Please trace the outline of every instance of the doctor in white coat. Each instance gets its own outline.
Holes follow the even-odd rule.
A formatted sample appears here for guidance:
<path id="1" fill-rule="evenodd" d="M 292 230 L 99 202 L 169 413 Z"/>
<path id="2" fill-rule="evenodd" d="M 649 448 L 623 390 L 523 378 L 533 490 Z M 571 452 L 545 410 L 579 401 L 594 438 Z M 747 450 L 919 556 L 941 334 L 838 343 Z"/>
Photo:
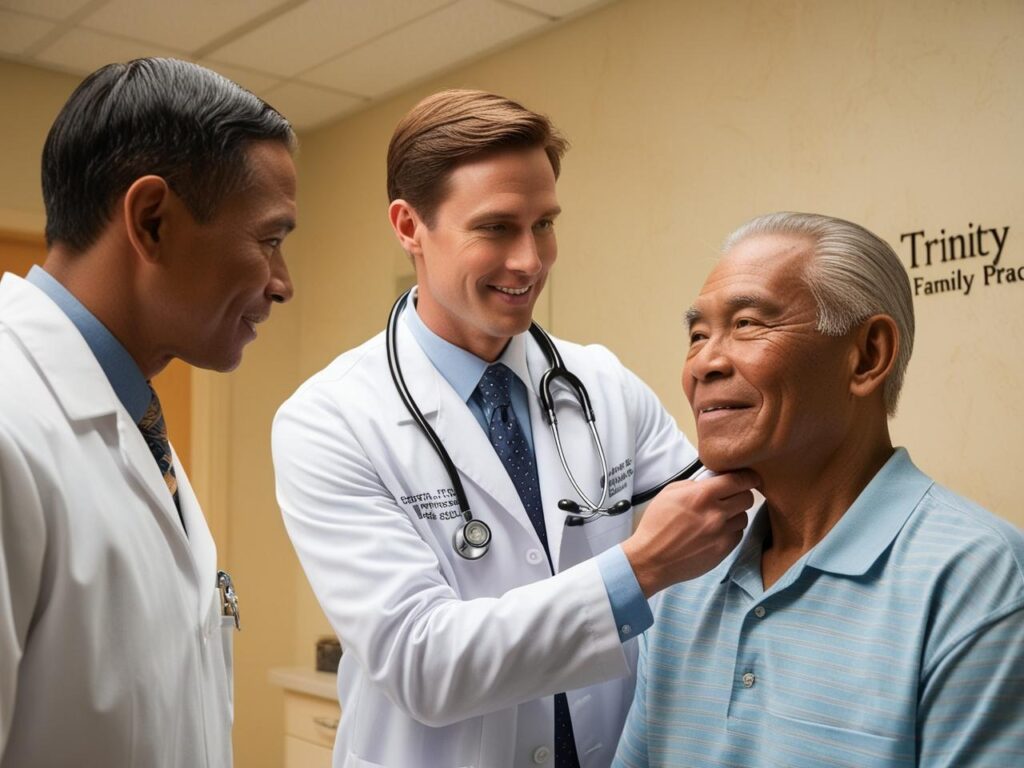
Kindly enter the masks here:
<path id="1" fill-rule="evenodd" d="M 455 552 L 452 536 L 461 524 L 452 478 L 398 394 L 389 372 L 385 333 L 344 354 L 302 386 L 279 410 L 272 433 L 278 495 L 289 534 L 318 598 L 344 645 L 338 683 L 342 714 L 334 755 L 335 768 L 511 768 L 515 766 L 605 766 L 610 763 L 632 695 L 638 634 L 652 622 L 646 598 L 669 584 L 712 568 L 740 539 L 756 478 L 746 472 L 672 485 L 651 503 L 635 536 L 628 513 L 568 527 L 558 499 L 580 500 L 563 471 L 535 395 L 549 363 L 528 332 L 533 309 L 555 257 L 556 178 L 565 145 L 547 119 L 497 95 L 451 90 L 426 99 L 401 120 L 388 151 L 390 222 L 416 268 L 418 289 L 395 324 L 397 358 L 412 398 L 451 456 L 474 516 L 490 527 L 492 543 L 484 556 L 470 560 Z M 595 500 L 606 483 L 612 503 L 664 483 L 694 460 L 696 454 L 649 389 L 604 348 L 554 340 L 567 366 L 588 388 L 609 467 L 606 478 L 585 423 L 567 389 L 554 387 L 562 443 L 576 479 Z M 511 384 L 507 404 L 491 403 L 483 391 L 492 374 Z M 491 439 L 515 441 L 512 464 L 504 463 Z"/>
<path id="2" fill-rule="evenodd" d="M 43 268 L 34 267 L 26 279 L 6 273 L 0 282 L 0 767 L 222 768 L 231 764 L 231 639 L 236 623 L 218 587 L 217 551 L 184 471 L 162 431 L 162 413 L 148 380 L 175 357 L 206 368 L 231 370 L 274 301 L 287 301 L 292 291 L 279 243 L 295 220 L 295 174 L 291 156 L 293 134 L 286 120 L 264 103 L 218 75 L 188 62 L 140 60 L 104 67 L 81 83 L 54 122 L 43 153 L 43 180 L 49 251 Z"/>

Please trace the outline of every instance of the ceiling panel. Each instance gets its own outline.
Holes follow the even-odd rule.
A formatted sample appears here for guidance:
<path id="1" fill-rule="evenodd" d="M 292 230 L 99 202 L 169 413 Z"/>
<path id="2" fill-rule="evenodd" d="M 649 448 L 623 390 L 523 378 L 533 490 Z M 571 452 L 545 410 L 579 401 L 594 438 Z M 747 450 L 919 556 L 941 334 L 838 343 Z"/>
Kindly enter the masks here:
<path id="1" fill-rule="evenodd" d="M 296 129 L 306 130 L 355 111 L 366 105 L 366 100 L 313 86 L 294 82 L 287 82 L 258 95 L 285 116 Z"/>
<path id="2" fill-rule="evenodd" d="M 503 0 L 511 4 L 526 7 L 554 18 L 563 18 L 590 8 L 606 4 L 609 0 Z"/>
<path id="3" fill-rule="evenodd" d="M 51 65 L 83 74 L 87 74 L 110 62 L 121 62 L 136 58 L 148 56 L 183 57 L 182 53 L 161 47 L 125 39 L 112 37 L 80 28 L 74 28 L 36 55 L 36 59 Z"/>
<path id="4" fill-rule="evenodd" d="M 410 21 L 441 7 L 451 4 L 450 0 L 332 0 L 310 0 L 207 55 L 212 60 L 292 76 Z"/>
<path id="5" fill-rule="evenodd" d="M 0 53 L 13 54 L 21 54 L 55 27 L 55 23 L 17 13 L 0 10 Z"/>
<path id="6" fill-rule="evenodd" d="M 53 20 L 65 20 L 87 5 L 101 5 L 104 0 L 0 0 L 0 8 L 23 11 Z"/>
<path id="7" fill-rule="evenodd" d="M 194 59 L 278 105 L 299 127 L 307 128 L 359 110 L 371 102 L 499 48 L 548 29 L 566 16 L 575 16 L 615 0 L 0 0 L 0 56 L 24 63 L 84 75 L 107 63 L 154 55 Z"/>
<path id="8" fill-rule="evenodd" d="M 418 81 L 547 25 L 548 21 L 533 13 L 491 0 L 460 0 L 439 11 L 381 37 L 304 74 L 301 79 L 353 93 L 376 97 L 390 92 L 403 85 Z"/>
<path id="9" fill-rule="evenodd" d="M 286 0 L 109 0 L 105 4 L 81 19 L 80 25 L 86 28 L 134 38 L 173 49 L 189 52 L 196 51 L 206 44 L 284 4 Z"/>
<path id="10" fill-rule="evenodd" d="M 273 87 L 281 82 L 282 78 L 252 71 L 239 67 L 203 60 L 197 61 L 197 63 L 219 73 L 250 91 L 257 94 Z"/>

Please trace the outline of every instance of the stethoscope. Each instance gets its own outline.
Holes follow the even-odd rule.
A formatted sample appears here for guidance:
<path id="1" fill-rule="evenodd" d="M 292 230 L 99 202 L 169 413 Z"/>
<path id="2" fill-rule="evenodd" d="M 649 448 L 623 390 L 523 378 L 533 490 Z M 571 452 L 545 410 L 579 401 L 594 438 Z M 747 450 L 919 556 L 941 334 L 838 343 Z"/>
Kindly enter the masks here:
<path id="1" fill-rule="evenodd" d="M 562 498 L 557 506 L 566 513 L 568 526 L 579 526 L 603 516 L 617 516 L 649 500 L 670 483 L 689 478 L 703 468 L 702 462 L 696 460 L 672 477 L 657 486 L 606 506 L 609 482 L 609 474 L 605 453 L 595 425 L 595 416 L 587 390 L 579 378 L 567 369 L 552 339 L 539 325 L 531 323 L 530 334 L 541 348 L 549 367 L 541 377 L 538 394 L 543 416 L 551 431 L 563 470 L 582 503 Z M 453 545 L 456 552 L 466 559 L 477 560 L 487 553 L 492 537 L 489 525 L 473 516 L 458 471 L 437 434 L 421 412 L 406 385 L 397 356 L 397 320 L 412 292 L 411 288 L 399 297 L 392 308 L 387 323 L 387 355 L 390 372 L 397 391 L 411 416 L 426 436 L 443 464 L 453 487 L 463 522 L 454 532 Z M 585 493 L 570 470 L 559 435 L 557 416 L 551 391 L 552 385 L 559 380 L 572 391 L 587 423 L 602 466 L 601 497 L 596 503 Z"/>

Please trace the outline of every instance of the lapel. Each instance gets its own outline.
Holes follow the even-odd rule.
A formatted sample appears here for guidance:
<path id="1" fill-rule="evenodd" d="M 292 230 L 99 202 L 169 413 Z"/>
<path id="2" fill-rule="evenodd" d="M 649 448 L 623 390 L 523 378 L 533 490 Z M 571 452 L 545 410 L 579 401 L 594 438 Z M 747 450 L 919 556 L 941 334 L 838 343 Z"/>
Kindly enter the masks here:
<path id="1" fill-rule="evenodd" d="M 149 509 L 160 518 L 164 529 L 172 528 L 182 544 L 188 545 L 175 508 L 159 470 L 140 431 L 125 410 L 83 337 L 64 312 L 41 291 L 23 279 L 7 273 L 0 284 L 0 312 L 5 318 L 4 322 L 18 338 L 35 362 L 69 421 L 94 421 L 97 425 L 116 424 L 117 447 L 115 455 L 125 474 L 134 478 L 149 497 Z"/>
<path id="2" fill-rule="evenodd" d="M 216 546 L 209 529 L 201 508 L 184 469 L 174 453 L 173 458 L 183 519 L 188 530 L 187 541 L 192 553 L 197 582 L 197 609 L 200 620 L 206 615 L 212 593 L 216 584 L 217 560 Z M 175 511 L 175 523 L 180 531 L 181 525 Z"/>
<path id="3" fill-rule="evenodd" d="M 404 380 L 418 407 L 434 429 L 451 458 L 469 495 L 471 486 L 494 501 L 482 510 L 470 501 L 472 514 L 488 524 L 492 516 L 502 512 L 513 518 L 534 540 L 538 539 L 513 483 L 483 430 L 465 403 L 436 369 L 416 342 L 403 317 L 399 319 L 397 330 L 397 349 Z M 399 411 L 397 423 L 415 432 L 414 440 L 427 440 L 403 406 Z"/>

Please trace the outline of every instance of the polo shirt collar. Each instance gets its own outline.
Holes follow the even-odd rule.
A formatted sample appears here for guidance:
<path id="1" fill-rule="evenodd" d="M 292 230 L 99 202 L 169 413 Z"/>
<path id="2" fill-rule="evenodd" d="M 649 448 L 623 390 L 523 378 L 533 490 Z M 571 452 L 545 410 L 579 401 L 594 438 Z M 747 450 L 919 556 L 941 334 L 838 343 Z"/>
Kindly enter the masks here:
<path id="1" fill-rule="evenodd" d="M 866 573 L 891 544 L 933 482 L 913 464 L 906 449 L 898 448 L 868 484 L 840 520 L 819 543 L 795 563 L 783 578 L 772 587 L 773 592 L 782 589 L 798 577 L 804 567 L 813 567 L 819 571 L 848 576 L 858 576 Z M 734 554 L 724 564 L 721 583 L 731 579 L 752 594 L 761 593 L 760 560 L 769 523 L 766 505 L 762 505 L 756 512 L 746 535 Z"/>
<path id="2" fill-rule="evenodd" d="M 841 519 L 811 551 L 807 564 L 819 570 L 842 575 L 857 576 L 867 572 L 893 541 L 932 484 L 932 480 L 917 469 L 905 448 L 898 448 L 864 489 Z"/>

